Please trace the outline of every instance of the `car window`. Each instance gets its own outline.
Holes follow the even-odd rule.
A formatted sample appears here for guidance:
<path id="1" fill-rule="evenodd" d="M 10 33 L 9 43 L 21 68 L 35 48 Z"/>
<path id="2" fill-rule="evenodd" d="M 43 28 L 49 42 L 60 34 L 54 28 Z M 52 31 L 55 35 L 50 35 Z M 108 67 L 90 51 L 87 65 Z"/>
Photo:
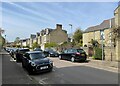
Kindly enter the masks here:
<path id="1" fill-rule="evenodd" d="M 68 50 L 65 50 L 64 53 L 68 53 Z"/>
<path id="2" fill-rule="evenodd" d="M 82 52 L 86 52 L 82 49 L 77 49 L 77 52 L 84 53 Z"/>
<path id="3" fill-rule="evenodd" d="M 45 58 L 45 55 L 42 53 L 32 53 L 31 52 L 30 57 L 32 60 L 37 59 Z"/>
<path id="4" fill-rule="evenodd" d="M 30 54 L 26 53 L 24 56 L 29 59 L 30 59 Z"/>

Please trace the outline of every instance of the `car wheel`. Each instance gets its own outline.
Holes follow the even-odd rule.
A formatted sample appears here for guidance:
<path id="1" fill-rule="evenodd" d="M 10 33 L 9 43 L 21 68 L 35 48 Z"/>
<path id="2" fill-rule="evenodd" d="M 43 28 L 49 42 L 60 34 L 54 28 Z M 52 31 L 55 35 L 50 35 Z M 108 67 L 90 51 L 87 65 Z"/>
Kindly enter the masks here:
<path id="1" fill-rule="evenodd" d="M 75 62 L 75 58 L 73 56 L 71 59 L 72 62 Z"/>
<path id="2" fill-rule="evenodd" d="M 22 67 L 25 68 L 23 61 L 22 63 Z"/>
<path id="3" fill-rule="evenodd" d="M 16 56 L 15 53 L 13 57 L 14 59 L 15 60 L 16 60 Z"/>
<path id="4" fill-rule="evenodd" d="M 51 57 L 50 53 L 49 56 L 50 57 Z"/>
<path id="5" fill-rule="evenodd" d="M 60 55 L 59 54 L 59 59 L 62 60 L 62 56 Z"/>

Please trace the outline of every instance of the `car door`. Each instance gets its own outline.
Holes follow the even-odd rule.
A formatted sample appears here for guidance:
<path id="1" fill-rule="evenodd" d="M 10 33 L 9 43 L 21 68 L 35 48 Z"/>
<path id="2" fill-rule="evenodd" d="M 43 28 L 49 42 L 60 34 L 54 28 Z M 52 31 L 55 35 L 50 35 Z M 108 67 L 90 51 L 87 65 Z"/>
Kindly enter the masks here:
<path id="1" fill-rule="evenodd" d="M 27 67 L 28 67 L 30 58 L 30 54 L 29 53 L 25 53 L 24 56 L 23 60 L 23 64 Z"/>
<path id="2" fill-rule="evenodd" d="M 61 55 L 62 59 L 66 59 L 67 50 L 63 50 L 65 51 L 62 51 Z"/>
<path id="3" fill-rule="evenodd" d="M 70 60 L 71 60 L 72 55 L 73 53 L 72 49 L 68 49 L 67 55 L 67 59 Z"/>

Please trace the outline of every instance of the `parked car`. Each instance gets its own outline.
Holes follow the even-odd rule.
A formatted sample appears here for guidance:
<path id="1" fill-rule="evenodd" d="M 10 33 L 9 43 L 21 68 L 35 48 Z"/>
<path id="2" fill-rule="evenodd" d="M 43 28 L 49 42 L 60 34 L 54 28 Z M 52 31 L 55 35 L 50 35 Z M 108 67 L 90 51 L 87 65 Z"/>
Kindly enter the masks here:
<path id="1" fill-rule="evenodd" d="M 17 49 L 15 53 L 14 58 L 16 58 L 16 62 L 22 62 L 23 55 L 27 52 L 30 51 L 28 48 L 20 48 L 18 49 Z"/>
<path id="2" fill-rule="evenodd" d="M 64 50 L 59 56 L 59 59 L 62 60 L 62 59 L 69 60 L 73 62 L 78 61 L 86 61 L 87 57 L 86 52 L 82 49 L 75 49 L 72 48 Z"/>
<path id="3" fill-rule="evenodd" d="M 58 57 L 59 56 L 58 52 L 52 49 L 45 49 L 44 52 L 45 56 L 54 57 Z"/>
<path id="4" fill-rule="evenodd" d="M 40 48 L 35 48 L 34 51 L 41 51 L 42 53 L 42 49 Z"/>
<path id="5" fill-rule="evenodd" d="M 43 72 L 52 71 L 53 67 L 53 62 L 49 59 L 45 57 L 44 53 L 43 53 L 39 51 L 29 51 L 31 52 L 26 52 L 23 57 L 22 62 L 22 67 L 26 69 L 29 73 L 30 74 L 35 73 L 39 73 Z"/>

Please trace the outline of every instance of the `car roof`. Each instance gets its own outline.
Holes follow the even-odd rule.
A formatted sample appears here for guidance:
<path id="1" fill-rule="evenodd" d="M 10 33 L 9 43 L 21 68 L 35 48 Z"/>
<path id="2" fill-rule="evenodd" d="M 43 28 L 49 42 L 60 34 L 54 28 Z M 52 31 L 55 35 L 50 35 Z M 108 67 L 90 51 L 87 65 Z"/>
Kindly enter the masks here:
<path id="1" fill-rule="evenodd" d="M 35 53 L 43 53 L 39 51 L 28 51 L 30 52 L 25 52 L 30 54 Z"/>

